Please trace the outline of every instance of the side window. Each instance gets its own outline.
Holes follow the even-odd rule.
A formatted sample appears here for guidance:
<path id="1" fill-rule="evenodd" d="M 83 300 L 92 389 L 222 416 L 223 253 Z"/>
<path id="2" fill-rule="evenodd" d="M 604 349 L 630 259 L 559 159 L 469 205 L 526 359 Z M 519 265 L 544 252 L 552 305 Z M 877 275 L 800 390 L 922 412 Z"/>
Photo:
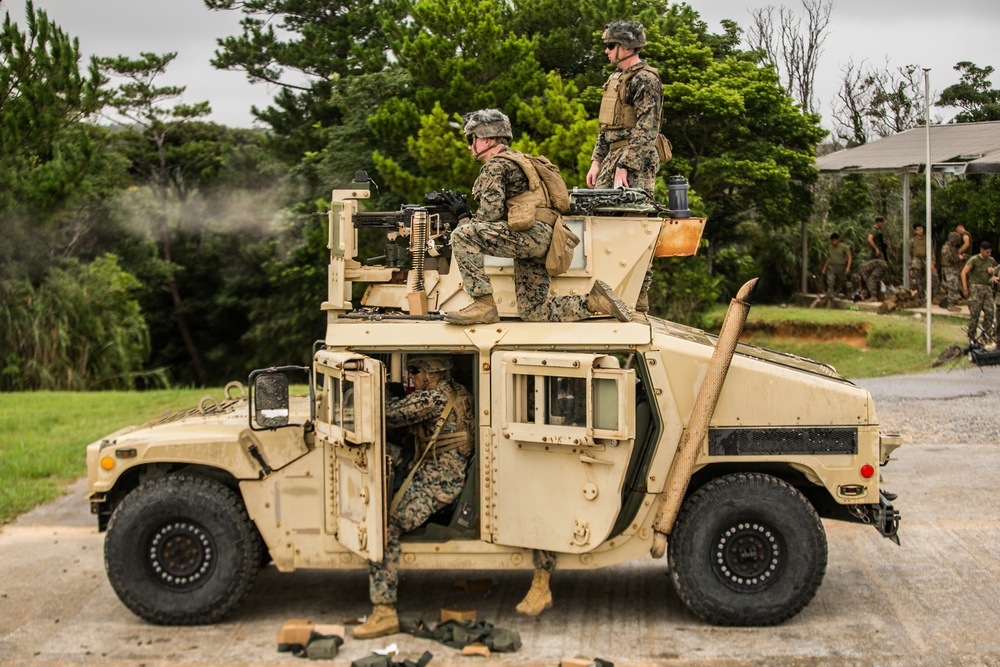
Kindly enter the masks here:
<path id="1" fill-rule="evenodd" d="M 499 356 L 504 375 L 504 401 L 503 428 L 505 436 L 520 441 L 577 446 L 599 444 L 599 441 L 628 439 L 634 437 L 635 407 L 635 371 L 618 368 L 618 360 L 612 355 L 572 353 L 500 352 Z"/>
<path id="2" fill-rule="evenodd" d="M 356 398 L 371 395 L 374 379 L 371 373 L 365 370 L 364 360 L 360 355 L 323 351 L 316 355 L 316 373 L 322 376 L 318 428 L 325 429 L 325 425 L 330 425 L 342 432 L 344 440 L 350 444 L 367 444 L 373 442 L 375 437 L 375 426 L 364 419 L 357 421 Z"/>

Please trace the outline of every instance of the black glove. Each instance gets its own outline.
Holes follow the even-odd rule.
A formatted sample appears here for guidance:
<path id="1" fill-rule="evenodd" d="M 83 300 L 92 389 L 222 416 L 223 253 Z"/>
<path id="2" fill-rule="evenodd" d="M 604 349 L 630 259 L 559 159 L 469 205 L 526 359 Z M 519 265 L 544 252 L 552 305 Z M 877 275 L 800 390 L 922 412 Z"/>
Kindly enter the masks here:
<path id="1" fill-rule="evenodd" d="M 459 222 L 466 218 L 471 218 L 471 210 L 467 202 L 466 196 L 459 191 L 455 191 L 445 190 L 440 193 L 441 205 L 444 209 L 452 213 Z"/>

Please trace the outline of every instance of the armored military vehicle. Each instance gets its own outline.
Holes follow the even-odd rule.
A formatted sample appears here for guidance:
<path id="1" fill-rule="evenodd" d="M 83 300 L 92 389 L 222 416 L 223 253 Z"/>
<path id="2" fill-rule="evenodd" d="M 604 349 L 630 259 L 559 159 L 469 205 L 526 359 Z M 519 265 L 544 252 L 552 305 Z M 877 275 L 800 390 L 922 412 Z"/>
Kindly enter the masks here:
<path id="1" fill-rule="evenodd" d="M 637 312 L 628 323 L 601 317 L 574 323 L 534 323 L 517 319 L 511 261 L 486 258 L 502 321 L 465 327 L 443 323 L 441 314 L 469 303 L 447 243 L 455 222 L 429 200 L 388 213 L 358 211 L 371 192 L 366 174 L 359 172 L 348 188 L 334 190 L 329 218 L 329 262 L 326 339 L 316 343 L 311 367 L 279 366 L 251 373 L 247 388 L 232 382 L 221 398 L 207 397 L 195 408 L 122 430 L 88 446 L 89 502 L 105 538 L 106 572 L 119 598 L 134 614 L 157 624 L 207 624 L 223 618 L 244 600 L 264 562 L 285 573 L 304 568 L 365 568 L 368 560 L 380 560 L 393 484 L 387 461 L 384 405 L 389 392 L 405 390 L 407 357 L 417 354 L 448 354 L 457 380 L 469 388 L 476 401 L 477 440 L 466 487 L 457 502 L 403 538 L 402 568 L 455 570 L 530 568 L 532 548 L 558 552 L 558 569 L 595 569 L 632 560 L 666 555 L 673 586 L 688 609 L 711 624 L 775 625 L 797 614 L 812 599 L 826 573 L 827 544 L 821 516 L 868 524 L 897 543 L 899 515 L 880 488 L 880 472 L 901 439 L 881 433 L 871 396 L 827 365 L 739 343 L 754 280 L 734 298 L 719 336 Z M 604 280 L 628 303 L 635 304 L 645 273 L 657 257 L 694 255 L 706 220 L 676 216 L 638 191 L 574 191 L 566 224 L 581 240 L 570 268 L 551 282 L 554 294 L 587 294 L 596 279 Z M 373 265 L 358 260 L 359 234 L 384 234 L 385 252 Z"/>

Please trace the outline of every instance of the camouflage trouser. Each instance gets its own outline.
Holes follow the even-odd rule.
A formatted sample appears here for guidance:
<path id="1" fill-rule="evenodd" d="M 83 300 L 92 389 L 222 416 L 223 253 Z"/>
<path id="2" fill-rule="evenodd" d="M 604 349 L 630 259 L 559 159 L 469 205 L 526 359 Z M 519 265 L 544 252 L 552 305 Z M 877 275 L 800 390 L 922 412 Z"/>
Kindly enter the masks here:
<path id="1" fill-rule="evenodd" d="M 651 194 L 655 191 L 655 178 L 660 166 L 655 149 L 651 147 L 649 151 L 643 151 L 643 162 L 639 170 L 627 169 L 628 184 L 630 188 L 640 188 Z M 626 146 L 611 150 L 601 163 L 600 169 L 597 176 L 595 185 L 595 189 L 609 189 L 614 187 L 614 173 L 618 163 L 625 151 Z"/>
<path id="2" fill-rule="evenodd" d="M 533 565 L 536 569 L 545 570 L 551 574 L 555 569 L 557 557 L 556 553 L 551 551 L 534 550 L 532 555 Z"/>
<path id="3" fill-rule="evenodd" d="M 465 291 L 474 298 L 493 293 L 493 289 L 484 267 L 484 255 L 514 259 L 514 280 L 518 315 L 525 321 L 575 321 L 588 318 L 591 314 L 586 307 L 586 296 L 565 296 L 553 297 L 549 295 L 551 279 L 545 268 L 545 261 L 552 235 L 552 226 L 537 220 L 533 226 L 523 231 L 512 231 L 505 221 L 484 223 L 470 223 L 459 226 L 452 234 L 451 239 L 453 253 L 462 276 Z"/>
<path id="4" fill-rule="evenodd" d="M 423 525 L 434 513 L 453 502 L 461 493 L 466 478 L 467 460 L 455 449 L 434 456 L 430 455 L 420 464 L 396 509 L 389 514 L 384 557 L 381 562 L 369 562 L 370 599 L 373 604 L 395 604 L 397 599 L 398 569 L 401 550 L 400 535 Z"/>
<path id="5" fill-rule="evenodd" d="M 826 297 L 835 298 L 841 290 L 846 291 L 846 282 L 845 265 L 840 265 L 828 264 L 825 275 L 826 283 Z"/>
<path id="6" fill-rule="evenodd" d="M 888 274 L 888 265 L 886 261 L 881 259 L 872 259 L 862 265 L 858 273 L 862 280 L 869 297 L 878 298 L 880 294 L 880 284 L 885 279 Z"/>
<path id="7" fill-rule="evenodd" d="M 960 276 L 962 267 L 948 267 L 943 269 L 944 281 L 947 292 L 947 296 L 949 305 L 957 304 L 961 294 L 961 283 Z"/>
<path id="8" fill-rule="evenodd" d="M 628 184 L 630 188 L 641 188 L 653 196 L 655 189 L 655 178 L 660 166 L 656 150 L 652 148 L 645 157 L 642 166 L 639 170 L 627 169 Z M 614 173 L 626 147 L 611 150 L 602 162 L 595 183 L 595 189 L 612 189 L 614 185 Z M 652 270 L 647 270 L 641 290 L 648 292 L 652 282 Z"/>
<path id="9" fill-rule="evenodd" d="M 918 297 L 923 297 L 926 292 L 926 265 L 924 257 L 913 257 L 911 261 L 910 275 L 911 279 L 911 288 L 916 289 Z M 932 294 L 938 291 L 938 276 L 932 271 L 931 280 L 932 278 Z"/>
<path id="10" fill-rule="evenodd" d="M 994 336 L 994 318 L 995 302 L 991 285 L 975 284 L 969 287 L 969 298 L 967 303 L 970 314 L 970 318 L 967 333 L 970 339 L 976 339 L 978 321 L 981 313 L 983 318 L 982 329 L 992 340 Z"/>

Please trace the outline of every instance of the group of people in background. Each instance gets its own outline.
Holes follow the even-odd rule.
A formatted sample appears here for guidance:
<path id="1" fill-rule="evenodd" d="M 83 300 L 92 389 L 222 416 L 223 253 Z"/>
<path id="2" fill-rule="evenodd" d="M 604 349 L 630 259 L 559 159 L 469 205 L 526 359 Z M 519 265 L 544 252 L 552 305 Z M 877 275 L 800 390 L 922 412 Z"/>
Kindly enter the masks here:
<path id="1" fill-rule="evenodd" d="M 990 243 L 984 240 L 979 245 L 977 253 L 969 254 L 973 242 L 969 233 L 961 223 L 948 236 L 940 251 L 940 265 L 932 247 L 929 258 L 924 225 L 914 224 L 910 244 L 910 296 L 923 300 L 926 295 L 926 279 L 928 262 L 930 266 L 932 295 L 945 295 L 939 304 L 953 312 L 959 312 L 962 302 L 968 306 L 970 314 L 967 332 L 970 340 L 982 340 L 996 344 L 995 288 L 1000 277 Z M 851 250 L 841 242 L 839 234 L 831 234 L 827 257 L 821 270 L 825 280 L 825 292 L 821 299 L 831 300 L 855 287 L 855 300 L 880 300 L 889 273 L 888 248 L 883 231 L 885 220 L 883 216 L 877 216 L 867 237 L 870 258 L 857 269 L 851 286 L 852 267 L 856 266 Z M 941 282 L 937 279 L 939 266 Z"/>

